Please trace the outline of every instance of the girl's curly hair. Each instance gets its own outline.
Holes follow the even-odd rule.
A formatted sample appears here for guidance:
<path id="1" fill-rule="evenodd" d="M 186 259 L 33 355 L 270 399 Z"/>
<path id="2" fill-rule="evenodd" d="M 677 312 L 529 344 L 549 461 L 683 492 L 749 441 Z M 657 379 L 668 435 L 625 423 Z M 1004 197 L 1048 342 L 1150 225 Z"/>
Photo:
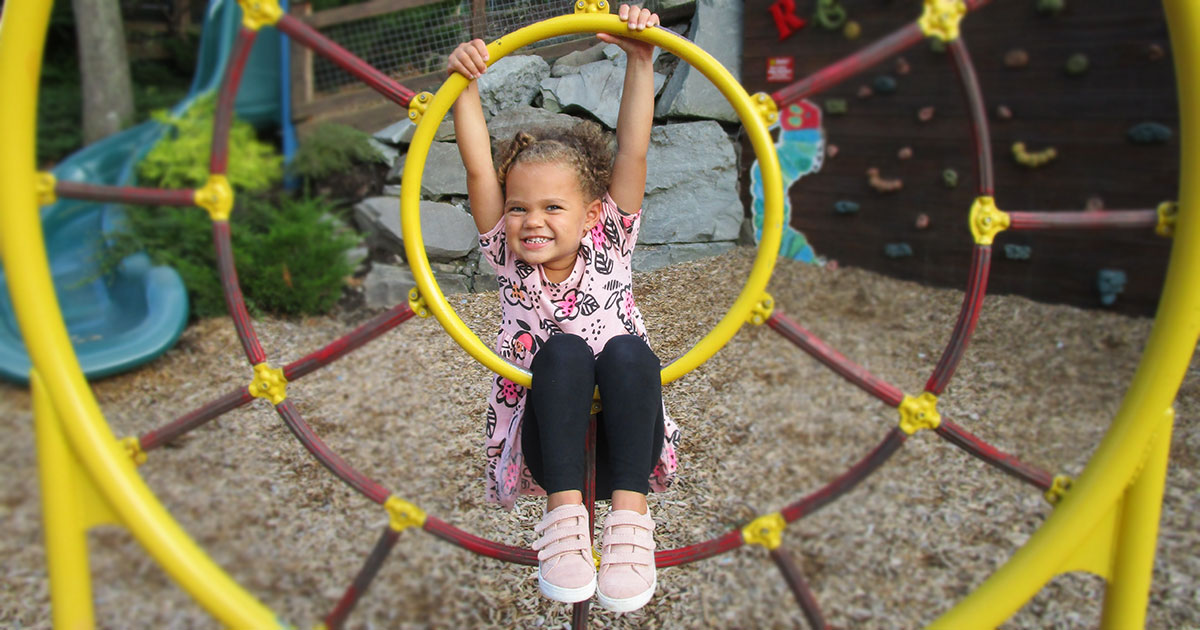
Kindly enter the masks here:
<path id="1" fill-rule="evenodd" d="M 583 121 L 567 129 L 557 130 L 535 130 L 531 133 L 519 132 L 509 141 L 499 144 L 496 151 L 497 177 L 503 192 L 506 192 L 506 176 L 514 165 L 522 163 L 561 163 L 576 172 L 584 198 L 589 201 L 603 197 L 610 184 L 614 157 L 611 135 L 598 124 L 591 121 Z"/>

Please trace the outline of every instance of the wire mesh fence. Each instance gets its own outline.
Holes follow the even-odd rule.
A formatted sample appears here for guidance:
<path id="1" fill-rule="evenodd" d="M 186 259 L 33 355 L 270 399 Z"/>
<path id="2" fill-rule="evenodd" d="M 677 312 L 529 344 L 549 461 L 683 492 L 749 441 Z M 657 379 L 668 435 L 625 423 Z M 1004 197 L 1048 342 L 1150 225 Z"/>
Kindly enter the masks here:
<path id="1" fill-rule="evenodd" d="M 470 40 L 472 33 L 480 30 L 474 22 L 481 18 L 486 24 L 482 37 L 487 42 L 527 25 L 572 11 L 572 3 L 565 0 L 488 0 L 483 15 L 473 16 L 471 0 L 447 0 L 413 8 L 328 26 L 320 29 L 322 33 L 384 73 L 398 79 L 439 71 L 444 67 L 446 57 L 459 43 Z M 318 57 L 313 60 L 313 87 L 318 94 L 357 88 L 358 80 L 326 59 Z M 549 39 L 530 46 L 534 48 L 588 36 L 571 35 Z"/>

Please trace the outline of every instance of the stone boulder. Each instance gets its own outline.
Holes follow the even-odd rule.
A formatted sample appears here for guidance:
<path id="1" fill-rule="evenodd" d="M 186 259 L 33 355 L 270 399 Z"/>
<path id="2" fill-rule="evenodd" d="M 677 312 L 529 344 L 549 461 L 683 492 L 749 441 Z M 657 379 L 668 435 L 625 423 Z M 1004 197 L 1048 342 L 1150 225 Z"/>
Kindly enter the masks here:
<path id="1" fill-rule="evenodd" d="M 450 196 L 467 196 L 466 173 L 456 144 L 446 142 L 432 142 L 426 158 L 421 183 L 421 194 L 423 198 L 438 199 Z M 389 174 L 388 182 L 399 183 L 403 176 L 405 160 L 401 159 Z"/>
<path id="2" fill-rule="evenodd" d="M 544 108 L 554 113 L 587 113 L 611 129 L 616 127 L 625 74 L 624 68 L 611 58 L 580 66 L 577 73 L 567 74 L 561 77 L 548 77 L 542 80 L 541 87 Z M 665 84 L 666 76 L 654 73 L 655 93 Z"/>
<path id="3" fill-rule="evenodd" d="M 459 206 L 424 200 L 421 203 L 421 222 L 423 239 L 427 256 L 432 261 L 449 261 L 465 256 L 477 247 L 478 235 L 473 218 Z M 404 251 L 404 241 L 400 223 L 400 201 L 398 197 L 369 197 L 354 206 L 355 221 L 371 247 L 402 255 Z"/>
<path id="4" fill-rule="evenodd" d="M 389 308 L 397 304 L 408 301 L 409 295 L 409 290 L 417 285 L 411 271 L 406 267 L 375 263 L 363 282 L 365 302 L 368 308 Z"/>
<path id="5" fill-rule="evenodd" d="M 488 130 L 493 142 L 510 140 L 519 131 L 527 131 L 531 129 L 556 130 L 563 130 L 572 128 L 579 123 L 579 119 L 570 115 L 553 113 L 547 110 L 525 105 L 506 110 L 496 115 L 488 124 Z"/>
<path id="6" fill-rule="evenodd" d="M 509 56 L 501 59 L 491 66 L 478 80 L 478 84 L 482 106 L 486 115 L 490 117 L 504 110 L 521 105 L 530 105 L 538 93 L 540 82 L 550 75 L 550 66 L 542 57 L 535 55 Z"/>
<path id="7" fill-rule="evenodd" d="M 647 210 L 640 232 L 639 244 L 687 243 L 737 240 L 743 219 L 743 206 L 738 193 L 738 175 L 733 143 L 719 124 L 711 120 L 653 127 L 647 156 L 648 168 L 644 206 Z"/>
<path id="8" fill-rule="evenodd" d="M 713 243 L 692 243 L 661 245 L 640 245 L 634 250 L 632 262 L 633 271 L 646 272 L 681 263 L 716 256 L 735 248 L 735 244 L 731 242 L 715 242 Z"/>
<path id="9" fill-rule="evenodd" d="M 742 50 L 743 1 L 739 0 L 704 0 L 696 3 L 696 11 L 689 31 L 693 34 L 692 41 L 710 54 L 731 72 L 734 78 L 740 80 L 740 62 Z M 705 76 L 685 63 L 679 63 L 666 86 L 656 108 L 655 115 L 660 118 L 707 118 L 731 122 L 737 122 L 738 118 L 732 107 L 725 98 Z"/>
<path id="10" fill-rule="evenodd" d="M 571 52 L 557 59 L 551 69 L 550 77 L 560 77 L 570 74 L 578 73 L 581 66 L 606 59 L 605 49 L 608 44 L 601 43 L 584 50 Z"/>

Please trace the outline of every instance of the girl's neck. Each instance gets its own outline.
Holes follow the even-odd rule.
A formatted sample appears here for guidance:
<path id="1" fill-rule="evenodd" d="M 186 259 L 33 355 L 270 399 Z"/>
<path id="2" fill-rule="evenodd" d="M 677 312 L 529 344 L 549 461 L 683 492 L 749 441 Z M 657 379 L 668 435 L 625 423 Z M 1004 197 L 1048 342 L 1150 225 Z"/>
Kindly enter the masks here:
<path id="1" fill-rule="evenodd" d="M 549 263 L 545 263 L 541 265 L 543 275 L 547 281 L 556 284 L 560 283 L 568 279 L 573 271 L 578 258 L 578 250 L 575 257 L 564 263 L 562 267 L 553 266 Z"/>

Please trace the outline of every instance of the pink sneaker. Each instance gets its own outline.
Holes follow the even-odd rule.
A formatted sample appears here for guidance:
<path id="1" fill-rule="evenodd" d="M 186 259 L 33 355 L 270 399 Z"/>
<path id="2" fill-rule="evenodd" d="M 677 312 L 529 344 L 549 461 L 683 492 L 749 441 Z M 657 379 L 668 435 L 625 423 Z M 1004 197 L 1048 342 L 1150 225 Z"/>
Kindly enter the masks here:
<path id="1" fill-rule="evenodd" d="M 559 602 L 572 603 L 588 600 L 596 589 L 596 574 L 589 531 L 590 525 L 586 508 L 581 505 L 562 505 L 547 513 L 535 528 L 535 532 L 542 535 L 531 547 L 538 552 L 539 567 L 538 578 L 540 592 L 548 598 Z"/>
<path id="2" fill-rule="evenodd" d="M 655 543 L 653 539 L 654 522 L 650 515 L 628 510 L 610 511 L 605 520 L 603 531 L 601 560 L 597 595 L 600 604 L 607 609 L 616 612 L 627 612 L 639 609 L 650 600 L 656 590 L 656 571 L 654 555 Z"/>

